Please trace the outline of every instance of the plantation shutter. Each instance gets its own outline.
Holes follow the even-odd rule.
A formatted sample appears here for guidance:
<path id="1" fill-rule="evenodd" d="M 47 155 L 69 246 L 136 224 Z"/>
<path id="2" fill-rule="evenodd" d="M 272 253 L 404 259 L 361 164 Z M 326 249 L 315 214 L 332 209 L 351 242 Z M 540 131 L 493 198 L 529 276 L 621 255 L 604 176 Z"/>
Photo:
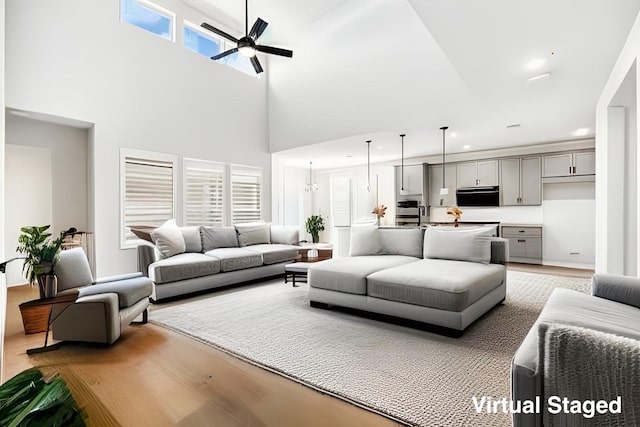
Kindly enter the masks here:
<path id="1" fill-rule="evenodd" d="M 258 221 L 262 219 L 261 210 L 261 169 L 232 166 L 231 171 L 232 209 L 232 222 L 235 223 Z"/>
<path id="2" fill-rule="evenodd" d="M 174 218 L 174 185 L 173 162 L 144 159 L 132 157 L 125 157 L 125 193 L 123 210 L 125 231 L 125 241 L 131 241 L 138 238 L 128 228 L 133 225 L 161 226 L 166 220 Z"/>
<path id="3" fill-rule="evenodd" d="M 186 159 L 184 159 L 184 225 L 199 225 L 214 226 L 223 224 L 224 212 L 224 164 Z"/>

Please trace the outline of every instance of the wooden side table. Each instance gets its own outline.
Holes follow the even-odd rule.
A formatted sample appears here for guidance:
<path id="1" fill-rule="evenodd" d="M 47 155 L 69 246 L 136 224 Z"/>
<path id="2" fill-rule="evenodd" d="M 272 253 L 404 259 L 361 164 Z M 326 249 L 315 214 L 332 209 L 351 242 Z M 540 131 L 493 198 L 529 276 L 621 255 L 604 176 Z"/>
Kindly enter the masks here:
<path id="1" fill-rule="evenodd" d="M 47 322 L 44 345 L 43 347 L 33 348 L 26 351 L 27 354 L 31 354 L 44 352 L 54 350 L 59 348 L 62 342 L 58 342 L 48 346 L 48 341 L 51 325 L 59 315 L 63 312 L 77 300 L 79 291 L 75 289 L 52 298 L 40 299 L 29 301 L 19 305 L 21 312 L 24 312 L 32 310 L 39 311 L 38 309 L 42 308 L 44 310 L 48 309 Z M 28 329 L 27 322 L 23 315 L 23 321 L 25 324 L 25 331 Z M 53 310 L 55 306 L 57 309 L 57 313 L 53 316 Z"/>
<path id="2" fill-rule="evenodd" d="M 315 262 L 324 260 L 332 258 L 333 250 L 333 245 L 328 243 L 321 243 L 317 244 L 308 244 L 302 245 L 298 251 L 298 257 L 297 262 Z M 308 257 L 308 251 L 316 249 L 319 255 L 316 257 Z"/>

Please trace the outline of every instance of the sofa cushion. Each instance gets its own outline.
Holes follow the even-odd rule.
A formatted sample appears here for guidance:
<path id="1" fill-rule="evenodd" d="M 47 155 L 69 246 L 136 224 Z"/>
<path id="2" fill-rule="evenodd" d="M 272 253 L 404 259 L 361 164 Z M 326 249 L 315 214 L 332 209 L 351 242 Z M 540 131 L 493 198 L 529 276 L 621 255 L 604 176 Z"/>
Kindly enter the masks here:
<path id="1" fill-rule="evenodd" d="M 238 236 L 238 240 L 240 247 L 261 244 L 267 244 L 271 243 L 271 238 L 270 234 L 271 228 L 270 224 L 263 223 L 259 222 L 260 223 L 253 223 L 239 224 L 235 225 Z"/>
<path id="2" fill-rule="evenodd" d="M 220 267 L 222 272 L 226 272 L 245 269 L 260 266 L 263 264 L 263 259 L 262 254 L 242 248 L 219 248 L 205 252 L 205 256 L 213 257 L 220 260 Z"/>
<path id="3" fill-rule="evenodd" d="M 153 285 L 149 278 L 142 276 L 88 286 L 80 289 L 78 297 L 79 298 L 91 295 L 114 293 L 118 294 L 118 302 L 119 308 L 131 307 L 142 299 L 147 298 L 152 294 L 153 289 Z"/>
<path id="4" fill-rule="evenodd" d="M 428 227 L 425 232 L 424 241 L 424 258 L 466 261 L 489 264 L 491 258 L 491 237 L 493 233 L 493 228 L 489 227 L 469 228 L 437 227 Z"/>
<path id="5" fill-rule="evenodd" d="M 184 238 L 179 228 L 173 219 L 170 219 L 161 226 L 150 233 L 153 241 L 163 258 L 167 258 L 185 252 L 186 247 Z"/>
<path id="6" fill-rule="evenodd" d="M 297 246 L 277 244 L 259 244 L 246 247 L 244 249 L 256 252 L 262 254 L 263 264 L 267 265 L 290 261 L 297 259 L 299 247 Z"/>
<path id="7" fill-rule="evenodd" d="M 206 227 L 201 227 L 202 247 L 202 251 L 205 252 L 219 248 L 230 248 L 239 247 L 237 233 L 235 227 Z"/>
<path id="8" fill-rule="evenodd" d="M 292 245 L 297 245 L 299 242 L 299 229 L 295 227 L 278 226 L 272 225 L 270 232 L 271 243 L 277 244 Z"/>
<path id="9" fill-rule="evenodd" d="M 416 228 L 379 228 L 378 232 L 381 245 L 381 254 L 390 255 L 401 255 L 419 258 L 423 258 L 423 230 Z"/>
<path id="10" fill-rule="evenodd" d="M 419 261 L 415 258 L 397 255 L 379 255 L 377 256 L 341 257 L 323 261 L 317 262 L 310 266 L 308 274 L 308 280 L 311 287 L 362 295 L 367 294 L 367 286 L 366 277 L 373 273 L 384 269 Z"/>
<path id="11" fill-rule="evenodd" d="M 157 261 L 149 265 L 149 278 L 158 284 L 193 278 L 215 274 L 220 271 L 221 263 L 219 259 L 209 257 L 203 254 L 195 253 L 185 253 Z"/>
<path id="12" fill-rule="evenodd" d="M 505 266 L 497 264 L 484 264 L 459 261 L 431 259 L 417 261 L 409 264 L 383 270 L 367 276 L 367 294 L 372 297 L 456 312 L 462 311 L 504 282 Z"/>
<path id="13" fill-rule="evenodd" d="M 200 226 L 185 226 L 183 227 L 179 227 L 184 239 L 185 243 L 185 252 L 202 253 L 202 243 L 200 231 Z"/>
<path id="14" fill-rule="evenodd" d="M 382 251 L 382 247 L 378 231 L 378 227 L 375 225 L 363 225 L 361 226 L 352 226 L 350 230 L 350 239 L 349 256 L 352 257 L 358 256 L 377 255 Z"/>

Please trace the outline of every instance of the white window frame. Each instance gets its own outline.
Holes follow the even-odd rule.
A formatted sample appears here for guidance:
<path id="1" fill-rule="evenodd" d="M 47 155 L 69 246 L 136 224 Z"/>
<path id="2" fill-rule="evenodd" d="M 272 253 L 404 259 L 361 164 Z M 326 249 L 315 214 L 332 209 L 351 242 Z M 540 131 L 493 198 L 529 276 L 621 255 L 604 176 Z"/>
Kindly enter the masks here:
<path id="1" fill-rule="evenodd" d="M 170 37 L 166 38 L 154 33 L 151 33 L 152 34 L 161 38 L 172 42 L 176 42 L 176 14 L 169 10 L 147 0 L 131 0 L 141 6 L 159 14 L 171 20 L 170 31 Z M 150 34 L 150 32 L 142 28 L 128 22 L 122 20 L 122 9 L 124 0 L 120 0 L 120 14 L 119 18 L 121 22 L 124 22 L 142 30 Z"/>
<path id="2" fill-rule="evenodd" d="M 222 162 L 216 162 L 205 160 L 185 157 L 183 160 L 182 170 L 183 170 L 182 178 L 183 200 L 183 209 L 182 213 L 183 219 L 183 225 L 188 225 L 187 216 L 188 211 L 187 204 L 188 191 L 187 190 L 187 172 L 191 164 L 198 164 L 200 167 L 214 171 L 219 171 L 222 175 L 222 222 L 218 225 L 222 226 L 226 225 L 228 220 L 228 209 L 230 197 L 229 195 L 228 186 L 229 175 L 227 172 L 227 165 Z"/>
<path id="3" fill-rule="evenodd" d="M 198 33 L 202 36 L 213 41 L 218 42 L 221 48 L 221 52 L 228 50 L 228 43 L 233 44 L 222 38 L 208 31 L 203 30 L 200 26 L 193 23 L 187 20 L 183 20 L 182 43 L 182 47 L 200 56 L 207 57 L 201 54 L 186 47 L 184 41 L 184 28 L 188 28 Z"/>
<path id="4" fill-rule="evenodd" d="M 263 169 L 259 167 L 235 164 L 229 164 L 229 177 L 228 181 L 229 189 L 229 217 L 232 224 L 237 224 L 236 218 L 234 216 L 233 182 L 234 171 L 246 172 L 247 173 L 258 177 L 260 185 L 260 218 L 256 219 L 258 221 L 262 221 L 264 218 L 264 184 Z"/>
<path id="5" fill-rule="evenodd" d="M 177 168 L 178 166 L 178 156 L 170 154 L 146 151 L 121 147 L 120 152 L 120 208 L 120 249 L 126 249 L 135 248 L 142 241 L 137 238 L 127 240 L 126 236 L 127 234 L 125 224 L 125 206 L 126 184 L 126 162 L 127 158 L 136 158 L 144 160 L 163 162 L 170 162 L 172 165 L 172 178 L 173 182 L 172 189 L 172 218 L 176 217 L 177 204 L 178 174 Z"/>

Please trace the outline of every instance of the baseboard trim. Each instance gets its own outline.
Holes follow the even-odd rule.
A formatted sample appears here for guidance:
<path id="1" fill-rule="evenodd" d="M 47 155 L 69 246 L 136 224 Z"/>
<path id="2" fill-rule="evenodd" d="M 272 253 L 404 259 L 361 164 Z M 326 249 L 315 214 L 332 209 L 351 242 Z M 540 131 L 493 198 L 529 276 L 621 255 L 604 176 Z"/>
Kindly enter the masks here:
<path id="1" fill-rule="evenodd" d="M 543 260 L 542 265 L 549 266 L 562 267 L 580 269 L 595 270 L 595 264 L 580 263 L 576 263 L 556 261 Z"/>

